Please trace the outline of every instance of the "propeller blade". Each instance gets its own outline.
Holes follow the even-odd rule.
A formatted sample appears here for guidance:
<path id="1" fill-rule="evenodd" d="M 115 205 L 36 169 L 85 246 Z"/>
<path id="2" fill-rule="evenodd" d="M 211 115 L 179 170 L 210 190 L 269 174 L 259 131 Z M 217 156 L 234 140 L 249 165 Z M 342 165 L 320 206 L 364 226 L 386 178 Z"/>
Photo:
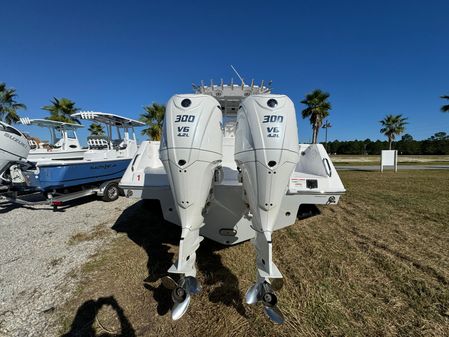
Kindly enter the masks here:
<path id="1" fill-rule="evenodd" d="M 260 289 L 260 283 L 256 283 L 250 287 L 246 293 L 245 298 L 247 304 L 255 304 L 258 302 L 260 295 L 259 297 Z"/>
<path id="2" fill-rule="evenodd" d="M 176 289 L 175 288 L 179 285 L 177 285 L 176 281 L 175 281 L 169 276 L 165 276 L 161 278 L 161 282 L 164 287 L 170 290 Z"/>
<path id="3" fill-rule="evenodd" d="M 285 322 L 284 317 L 282 313 L 280 311 L 277 306 L 271 306 L 273 307 L 268 306 L 264 306 L 264 310 L 266 314 L 274 324 L 281 324 Z"/>
<path id="4" fill-rule="evenodd" d="M 201 287 L 198 281 L 195 277 L 191 276 L 187 276 L 186 278 L 185 276 L 185 282 L 186 288 L 190 293 L 195 294 L 199 293 L 201 291 Z"/>
<path id="5" fill-rule="evenodd" d="M 179 319 L 184 315 L 188 308 L 190 303 L 190 294 L 187 292 L 185 300 L 179 303 L 175 302 L 173 307 L 172 310 L 172 318 L 173 320 L 177 320 Z"/>

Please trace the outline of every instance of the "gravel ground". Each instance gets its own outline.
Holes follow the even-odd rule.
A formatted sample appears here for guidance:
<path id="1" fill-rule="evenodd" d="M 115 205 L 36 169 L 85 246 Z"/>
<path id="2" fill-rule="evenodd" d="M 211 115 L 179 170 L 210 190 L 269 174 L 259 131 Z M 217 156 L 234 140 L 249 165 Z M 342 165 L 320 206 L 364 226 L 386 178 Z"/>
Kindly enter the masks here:
<path id="1" fill-rule="evenodd" d="M 52 327 L 57 309 L 71 294 L 76 287 L 76 277 L 70 276 L 106 243 L 113 238 L 115 232 L 109 229 L 121 213 L 135 201 L 121 197 L 118 201 L 108 203 L 93 199 L 86 199 L 54 213 L 49 206 L 38 206 L 30 208 L 16 207 L 0 202 L 0 337 L 25 336 L 50 336 L 55 334 Z"/>

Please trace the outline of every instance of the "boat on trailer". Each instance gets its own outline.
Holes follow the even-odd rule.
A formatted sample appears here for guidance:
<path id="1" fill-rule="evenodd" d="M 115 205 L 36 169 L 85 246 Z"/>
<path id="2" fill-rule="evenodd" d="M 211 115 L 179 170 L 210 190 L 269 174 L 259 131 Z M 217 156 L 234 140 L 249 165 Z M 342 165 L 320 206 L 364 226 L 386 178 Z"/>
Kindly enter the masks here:
<path id="1" fill-rule="evenodd" d="M 20 119 L 20 123 L 24 125 L 32 125 L 48 129 L 50 136 L 50 141 L 45 142 L 33 137 L 27 137 L 31 149 L 28 156 L 28 160 L 32 162 L 49 159 L 51 160 L 64 159 L 83 159 L 84 153 L 88 150 L 82 148 L 78 139 L 77 130 L 84 127 L 83 125 L 72 123 L 68 123 L 43 119 L 32 119 L 24 117 Z"/>
<path id="2" fill-rule="evenodd" d="M 44 192 L 49 192 L 77 186 L 108 181 L 121 178 L 137 150 L 137 142 L 134 128 L 140 126 L 144 125 L 144 123 L 128 118 L 108 113 L 88 111 L 74 114 L 71 116 L 85 120 L 89 120 L 106 126 L 107 136 L 96 137 L 95 141 L 91 139 L 88 140 L 89 149 L 85 151 L 82 159 L 78 160 L 66 159 L 62 158 L 58 160 L 51 159 L 39 160 L 36 164 L 36 169 L 23 172 L 28 180 L 28 185 L 36 188 Z"/>
<path id="3" fill-rule="evenodd" d="M 104 201 L 112 201 L 117 199 L 120 193 L 118 183 L 138 149 L 134 127 L 144 126 L 144 123 L 128 118 L 108 113 L 88 111 L 75 114 L 75 117 L 106 125 L 107 135 L 88 139 L 89 149 L 83 153 L 83 159 L 62 158 L 58 159 L 42 159 L 30 164 L 25 158 L 28 154 L 29 144 L 25 136 L 17 130 L 8 128 L 7 144 L 9 152 L 16 153 L 15 157 L 6 157 L 4 162 L 13 163 L 23 159 L 22 166 L 13 171 L 14 165 L 9 164 L 9 176 L 13 176 L 6 192 L 0 199 L 23 205 L 30 205 L 49 204 L 55 210 L 66 202 L 90 195 L 96 195 L 102 197 Z M 46 200 L 38 201 L 28 201 L 19 193 L 27 193 L 40 192 L 44 194 Z M 0 158 L 0 167 L 3 166 L 3 154 Z M 1 145 L 2 153 L 4 147 L 2 141 Z"/>
<path id="4" fill-rule="evenodd" d="M 298 144 L 298 132 L 294 104 L 287 96 L 271 94 L 271 89 L 263 84 L 245 84 L 242 79 L 241 85 L 227 84 L 194 86 L 194 94 L 174 95 L 167 103 L 161 142 L 151 141 L 143 142 L 121 180 L 120 186 L 128 197 L 159 200 L 164 218 L 182 227 L 177 259 L 162 280 L 162 284 L 171 289 L 173 302 L 172 319 L 178 319 L 186 312 L 192 295 L 200 291 L 201 287 L 196 277 L 196 252 L 204 236 L 225 245 L 232 245 L 251 239 L 256 249 L 256 273 L 255 282 L 246 293 L 247 304 L 262 303 L 266 314 L 274 323 L 282 323 L 284 318 L 277 305 L 276 291 L 282 286 L 282 274 L 272 260 L 273 231 L 295 224 L 300 205 L 336 205 L 345 189 L 331 160 L 321 144 Z"/>

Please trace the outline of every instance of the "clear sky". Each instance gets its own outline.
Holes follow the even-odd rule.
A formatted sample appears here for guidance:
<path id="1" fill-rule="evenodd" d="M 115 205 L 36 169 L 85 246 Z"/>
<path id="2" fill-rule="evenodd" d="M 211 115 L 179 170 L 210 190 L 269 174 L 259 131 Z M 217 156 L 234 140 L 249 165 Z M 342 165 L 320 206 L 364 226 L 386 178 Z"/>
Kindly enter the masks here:
<path id="1" fill-rule="evenodd" d="M 154 102 L 165 103 L 174 93 L 190 93 L 192 82 L 236 78 L 228 65 L 233 64 L 245 79 L 273 80 L 273 92 L 287 94 L 295 102 L 298 113 L 302 108 L 300 101 L 308 91 L 319 88 L 330 92 L 333 108 L 329 119 L 333 125 L 329 132 L 329 138 L 343 140 L 353 139 L 380 138 L 378 121 L 388 114 L 403 114 L 409 118 L 408 132 L 418 139 L 426 138 L 438 131 L 449 131 L 449 115 L 438 111 L 443 101 L 438 97 L 449 92 L 449 0 L 323 1 L 182 1 L 83 1 L 14 0 L 1 2 L 0 38 L 0 80 L 17 89 L 19 100 L 29 107 L 23 115 L 36 118 L 47 116 L 40 108 L 54 96 L 71 98 L 82 109 L 111 112 L 136 118 L 142 111 L 142 106 Z M 309 122 L 298 118 L 300 141 L 310 141 L 311 135 Z"/>

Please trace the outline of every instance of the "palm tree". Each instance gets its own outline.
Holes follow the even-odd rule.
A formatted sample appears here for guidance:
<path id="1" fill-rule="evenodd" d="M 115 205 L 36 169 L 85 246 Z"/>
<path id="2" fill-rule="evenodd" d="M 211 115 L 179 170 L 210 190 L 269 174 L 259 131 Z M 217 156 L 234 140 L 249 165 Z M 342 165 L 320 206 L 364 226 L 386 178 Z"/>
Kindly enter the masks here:
<path id="1" fill-rule="evenodd" d="M 331 128 L 332 126 L 331 124 L 327 119 L 322 127 L 324 130 L 325 128 L 325 148 L 327 152 L 327 146 L 328 132 L 328 128 Z"/>
<path id="2" fill-rule="evenodd" d="M 50 116 L 46 119 L 57 121 L 68 123 L 80 123 L 77 119 L 70 116 L 80 110 L 75 106 L 75 102 L 74 102 L 67 98 L 62 98 L 58 99 L 54 97 L 50 105 L 47 105 L 41 108 L 50 112 Z"/>
<path id="3" fill-rule="evenodd" d="M 166 106 L 156 103 L 151 103 L 153 104 L 144 107 L 145 113 L 141 114 L 140 121 L 141 121 L 148 125 L 148 127 L 142 130 L 142 135 L 147 135 L 151 139 L 155 141 L 160 141 L 162 133 L 162 127 Z"/>
<path id="4" fill-rule="evenodd" d="M 407 118 L 406 117 L 402 117 L 402 115 L 387 115 L 384 119 L 380 121 L 382 127 L 380 130 L 380 132 L 387 136 L 389 144 L 390 151 L 392 147 L 392 143 L 395 139 L 396 135 L 399 135 L 405 131 L 405 125 L 409 123 L 406 122 Z"/>
<path id="5" fill-rule="evenodd" d="M 105 134 L 103 127 L 103 126 L 97 123 L 93 123 L 89 126 L 88 131 L 89 131 L 91 136 L 101 136 Z"/>
<path id="6" fill-rule="evenodd" d="M 17 113 L 17 110 L 27 109 L 26 108 L 25 104 L 19 103 L 16 100 L 17 95 L 15 89 L 11 88 L 7 88 L 5 83 L 3 81 L 0 85 L 0 120 L 1 120 L 9 124 L 19 121 L 20 117 Z"/>
<path id="7" fill-rule="evenodd" d="M 449 104 L 445 104 L 447 105 L 443 105 L 441 108 L 441 111 L 444 112 L 449 112 Z M 445 95 L 440 97 L 443 99 L 449 100 L 449 96 Z"/>
<path id="8" fill-rule="evenodd" d="M 316 144 L 318 141 L 318 134 L 319 130 L 322 125 L 323 121 L 329 114 L 329 110 L 331 110 L 331 104 L 328 100 L 330 94 L 321 90 L 317 89 L 311 93 L 307 94 L 304 100 L 300 102 L 308 106 L 302 112 L 302 118 L 309 118 L 312 126 L 313 132 L 312 143 Z"/>

